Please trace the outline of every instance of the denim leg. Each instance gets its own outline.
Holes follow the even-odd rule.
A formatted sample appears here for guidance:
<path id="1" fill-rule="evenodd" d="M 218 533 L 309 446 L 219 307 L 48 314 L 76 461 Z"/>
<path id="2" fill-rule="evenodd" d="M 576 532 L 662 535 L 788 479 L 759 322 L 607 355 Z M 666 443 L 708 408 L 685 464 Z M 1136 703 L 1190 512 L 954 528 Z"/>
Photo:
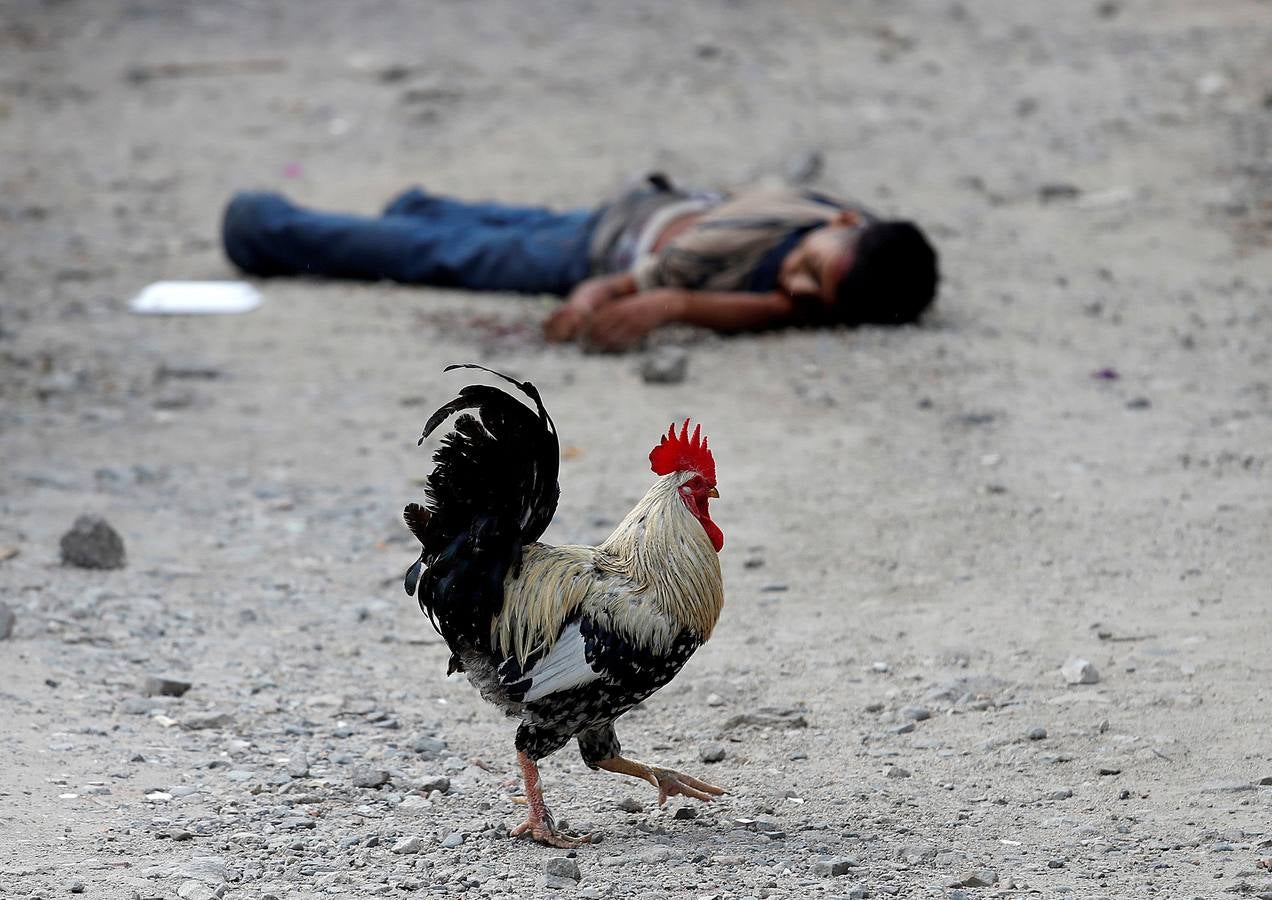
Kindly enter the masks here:
<path id="1" fill-rule="evenodd" d="M 399 282 L 495 291 L 565 294 L 588 275 L 588 246 L 597 213 L 585 210 L 557 214 L 544 210 L 507 210 L 500 225 L 482 221 L 458 209 L 439 208 L 438 214 L 426 217 L 389 215 L 376 218 L 315 212 L 297 206 L 273 193 L 245 193 L 236 195 L 227 207 L 223 224 L 223 240 L 227 256 L 244 271 L 259 275 L 305 275 L 357 279 L 389 279 Z"/>
<path id="2" fill-rule="evenodd" d="M 446 218 L 452 220 L 462 219 L 491 225 L 514 224 L 518 225 L 541 224 L 551 224 L 560 213 L 541 206 L 529 206 L 490 202 L 469 202 L 441 195 L 430 194 L 418 187 L 413 187 L 394 198 L 383 211 L 383 216 L 409 216 L 421 218 Z"/>

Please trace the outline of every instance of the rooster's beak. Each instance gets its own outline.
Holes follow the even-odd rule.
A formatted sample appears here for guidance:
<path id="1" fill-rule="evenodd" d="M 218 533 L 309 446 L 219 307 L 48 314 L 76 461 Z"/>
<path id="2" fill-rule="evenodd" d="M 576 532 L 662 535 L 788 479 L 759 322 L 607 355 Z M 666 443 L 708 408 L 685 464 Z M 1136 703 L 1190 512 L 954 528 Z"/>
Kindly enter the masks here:
<path id="1" fill-rule="evenodd" d="M 707 496 L 714 498 L 719 499 L 720 495 L 717 488 L 713 487 L 708 493 Z"/>

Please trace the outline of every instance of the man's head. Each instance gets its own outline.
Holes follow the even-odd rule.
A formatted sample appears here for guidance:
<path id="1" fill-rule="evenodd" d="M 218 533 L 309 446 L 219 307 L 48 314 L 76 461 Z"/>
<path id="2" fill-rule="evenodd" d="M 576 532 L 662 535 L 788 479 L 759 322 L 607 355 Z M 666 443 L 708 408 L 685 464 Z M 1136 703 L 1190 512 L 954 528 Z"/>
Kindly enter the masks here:
<path id="1" fill-rule="evenodd" d="M 915 224 L 903 221 L 865 222 L 857 213 L 845 210 L 825 226 L 811 230 L 783 261 L 779 276 L 779 287 L 800 304 L 802 315 L 819 322 L 902 324 L 917 320 L 935 298 L 938 279 L 937 253 Z"/>

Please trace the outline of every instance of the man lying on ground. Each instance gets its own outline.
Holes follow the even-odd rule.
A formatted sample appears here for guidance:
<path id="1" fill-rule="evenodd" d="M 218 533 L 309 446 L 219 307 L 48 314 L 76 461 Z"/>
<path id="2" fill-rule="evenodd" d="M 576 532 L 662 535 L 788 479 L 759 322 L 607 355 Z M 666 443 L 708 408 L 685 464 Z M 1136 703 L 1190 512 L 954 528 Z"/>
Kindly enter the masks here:
<path id="1" fill-rule="evenodd" d="M 544 324 L 546 337 L 613 351 L 629 348 L 662 324 L 681 321 L 729 333 L 790 325 L 901 324 L 916 321 L 935 299 L 938 279 L 937 254 L 918 227 L 909 222 L 883 220 L 859 206 L 813 192 L 794 189 L 750 189 L 729 195 L 678 188 L 656 173 L 594 210 L 553 211 L 544 208 L 461 201 L 412 188 L 392 201 L 378 218 L 306 210 L 275 193 L 249 192 L 233 196 L 224 214 L 223 241 L 227 257 L 246 273 L 262 276 L 298 275 L 392 281 L 475 290 L 557 294 L 568 298 Z"/>

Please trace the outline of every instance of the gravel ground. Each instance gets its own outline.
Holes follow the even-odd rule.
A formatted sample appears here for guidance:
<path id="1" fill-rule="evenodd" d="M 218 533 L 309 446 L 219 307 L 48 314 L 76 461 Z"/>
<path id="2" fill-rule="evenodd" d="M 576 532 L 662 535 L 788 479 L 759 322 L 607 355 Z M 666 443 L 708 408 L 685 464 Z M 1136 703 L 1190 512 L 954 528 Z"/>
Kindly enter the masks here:
<path id="1" fill-rule="evenodd" d="M 1272 471 L 1272 28 L 1267 0 L 1170 0 L 635 4 L 16 0 L 0 15 L 0 713 L 0 897 L 239 898 L 349 896 L 692 898 L 1272 897 L 1272 566 L 1268 479 Z M 658 352 L 688 355 L 683 382 L 645 385 L 639 356 L 598 357 L 541 345 L 536 329 L 550 302 L 373 285 L 264 283 L 265 306 L 245 317 L 156 319 L 130 315 L 127 299 L 153 279 L 231 277 L 215 243 L 218 210 L 235 187 L 272 186 L 312 204 L 371 211 L 412 181 L 463 195 L 585 205 L 634 172 L 656 166 L 705 185 L 799 177 L 928 224 L 944 255 L 940 306 L 921 328 L 716 338 L 685 330 L 658 337 Z M 419 495 L 431 448 L 414 446 L 425 416 L 461 383 L 441 366 L 473 359 L 538 383 L 563 435 L 562 503 L 549 540 L 597 543 L 648 486 L 646 452 L 673 417 L 703 419 L 718 458 L 728 606 L 716 635 L 672 685 L 619 723 L 627 751 L 729 787 L 717 804 L 655 807 L 649 786 L 589 772 L 569 749 L 544 764 L 547 795 L 559 816 L 602 839 L 570 857 L 504 836 L 521 817 L 510 726 L 445 669 L 445 651 L 399 583 L 415 552 L 398 512 Z"/>

